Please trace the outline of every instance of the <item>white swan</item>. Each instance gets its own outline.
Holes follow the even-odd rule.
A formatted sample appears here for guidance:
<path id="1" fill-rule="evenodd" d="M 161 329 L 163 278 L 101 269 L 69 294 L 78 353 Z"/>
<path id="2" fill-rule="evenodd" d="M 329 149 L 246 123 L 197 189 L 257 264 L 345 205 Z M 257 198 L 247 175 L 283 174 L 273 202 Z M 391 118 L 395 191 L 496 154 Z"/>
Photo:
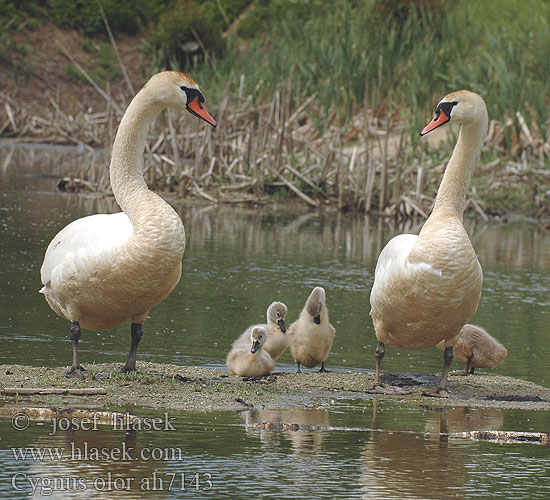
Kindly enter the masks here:
<path id="1" fill-rule="evenodd" d="M 445 340 L 444 367 L 437 393 L 444 393 L 452 355 L 452 346 L 456 343 L 460 330 L 476 312 L 482 288 L 482 271 L 475 252 L 463 225 L 463 213 L 467 191 L 473 168 L 478 162 L 488 123 L 487 111 L 483 98 L 472 92 L 464 90 L 446 95 L 437 106 L 434 118 L 422 131 L 421 136 L 450 121 L 462 123 L 458 140 L 443 177 L 433 211 L 418 235 L 402 234 L 391 239 L 380 254 L 375 271 L 375 279 L 370 298 L 371 314 L 377 337 L 375 390 L 385 392 L 391 390 L 380 386 L 380 364 L 385 352 L 385 343 L 401 348 L 416 349 L 431 347 Z"/>
<path id="2" fill-rule="evenodd" d="M 204 98 L 195 81 L 183 73 L 170 71 L 155 74 L 134 98 L 123 116 L 113 146 L 110 168 L 110 177 L 113 193 L 123 212 L 108 215 L 100 214 L 89 216 L 72 222 L 56 235 L 47 248 L 41 271 L 42 286 L 41 290 L 51 308 L 60 316 L 71 321 L 71 338 L 73 349 L 73 362 L 69 374 L 84 370 L 78 361 L 78 343 L 82 329 L 101 330 L 114 328 L 128 318 L 132 320 L 130 353 L 122 372 L 135 370 L 137 348 L 142 335 L 142 325 L 150 308 L 164 300 L 178 283 L 181 275 L 181 262 L 185 247 L 185 233 L 181 219 L 171 206 L 156 194 L 148 189 L 143 176 L 143 153 L 147 132 L 154 118 L 165 108 L 186 109 L 216 127 L 215 121 L 203 107 Z"/>
<path id="3" fill-rule="evenodd" d="M 240 336 L 234 343 L 226 359 L 226 364 L 230 373 L 241 376 L 258 377 L 269 374 L 274 368 L 275 364 L 269 353 L 265 351 L 265 344 L 268 338 L 268 332 L 264 326 L 254 326 L 250 330 L 247 343 L 243 343 Z"/>
<path id="4" fill-rule="evenodd" d="M 482 327 L 470 324 L 466 324 L 461 330 L 457 341 L 453 348 L 453 357 L 466 365 L 462 375 L 474 374 L 475 368 L 493 368 L 501 364 L 508 357 L 508 350 Z M 436 346 L 441 349 L 444 349 L 444 340 Z"/>
<path id="5" fill-rule="evenodd" d="M 334 340 L 335 332 L 334 327 L 330 324 L 325 299 L 325 290 L 321 287 L 315 287 L 309 296 L 303 309 L 298 319 L 289 327 L 288 332 L 290 351 L 297 364 L 297 372 L 300 373 L 300 366 L 303 365 L 309 369 L 321 364 L 320 372 L 325 372 L 324 363 L 330 352 Z"/>

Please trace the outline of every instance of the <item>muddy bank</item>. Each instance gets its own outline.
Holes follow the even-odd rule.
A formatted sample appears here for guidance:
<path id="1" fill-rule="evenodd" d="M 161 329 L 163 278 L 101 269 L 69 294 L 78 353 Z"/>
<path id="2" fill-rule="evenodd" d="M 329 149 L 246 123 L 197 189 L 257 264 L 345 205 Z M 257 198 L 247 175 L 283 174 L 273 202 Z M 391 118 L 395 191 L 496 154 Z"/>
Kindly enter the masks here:
<path id="1" fill-rule="evenodd" d="M 490 374 L 476 374 L 469 377 L 450 375 L 450 398 L 431 398 L 422 394 L 435 387 L 438 378 L 411 373 L 388 374 L 387 381 L 411 391 L 409 395 L 374 395 L 367 392 L 374 379 L 373 373 L 339 371 L 324 373 L 313 371 L 300 374 L 277 371 L 268 377 L 257 380 L 245 380 L 240 377 L 230 375 L 224 370 L 140 362 L 137 374 L 124 375 L 119 373 L 120 365 L 115 363 L 88 365 L 87 379 L 66 378 L 64 374 L 67 368 L 30 367 L 18 365 L 0 365 L 0 385 L 1 389 L 26 388 L 46 388 L 69 389 L 100 388 L 104 394 L 83 395 L 65 394 L 36 394 L 2 395 L 3 405 L 40 406 L 69 406 L 82 408 L 127 407 L 134 405 L 158 409 L 184 409 L 188 410 L 241 409 L 248 407 L 263 407 L 286 408 L 294 406 L 330 405 L 333 399 L 358 399 L 389 398 L 398 401 L 435 405 L 452 405 L 487 406 L 505 408 L 550 409 L 550 389 L 522 380 Z"/>

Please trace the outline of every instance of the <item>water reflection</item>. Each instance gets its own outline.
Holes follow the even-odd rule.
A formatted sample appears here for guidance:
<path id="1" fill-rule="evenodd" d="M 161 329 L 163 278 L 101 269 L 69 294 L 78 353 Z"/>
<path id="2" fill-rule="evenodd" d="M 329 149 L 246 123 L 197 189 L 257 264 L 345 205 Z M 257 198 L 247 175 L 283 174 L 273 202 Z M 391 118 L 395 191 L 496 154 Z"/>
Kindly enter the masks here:
<path id="1" fill-rule="evenodd" d="M 330 212 L 325 214 L 313 212 L 298 214 L 282 211 L 280 215 L 274 215 L 265 209 L 230 209 L 226 207 L 191 205 L 175 202 L 175 206 L 186 223 L 190 242 L 203 246 L 212 235 L 222 233 L 247 245 L 241 249 L 246 256 L 248 252 L 263 252 L 267 249 L 281 254 L 290 246 L 295 250 L 304 251 L 311 248 L 311 238 L 312 232 L 326 253 L 361 261 L 374 261 L 383 247 L 393 235 L 404 232 L 417 233 L 424 221 L 420 219 L 401 221 L 368 216 L 356 217 Z M 5 141 L 0 141 L 0 185 L 2 189 L 42 190 L 55 193 L 55 182 L 62 175 L 85 173 L 89 176 L 103 157 L 103 152 L 79 154 L 75 148 L 34 145 L 30 147 L 18 147 Z M 502 265 L 510 264 L 516 267 L 550 269 L 550 232 L 544 223 L 531 222 L 501 223 L 485 223 L 468 219 L 465 224 L 482 263 Z M 69 195 L 58 193 L 51 201 L 57 205 L 58 198 L 65 199 L 67 208 L 78 208 L 73 218 L 84 214 L 117 212 L 119 208 L 112 197 L 97 195 Z M 272 239 L 266 240 L 258 230 L 265 224 L 281 225 Z M 41 217 L 45 214 L 43 210 L 38 212 Z M 40 199 L 41 205 L 46 200 Z"/>
<path id="2" fill-rule="evenodd" d="M 243 412 L 173 412 L 175 430 L 170 432 L 133 431 L 125 432 L 102 426 L 93 431 L 71 430 L 49 435 L 50 427 L 31 426 L 24 431 L 14 432 L 6 421 L 0 421 L 0 495 L 4 498 L 15 497 L 11 481 L 15 474 L 25 473 L 47 487 L 49 478 L 81 478 L 89 487 L 83 492 L 59 491 L 50 496 L 57 498 L 223 498 L 255 499 L 265 497 L 301 499 L 305 497 L 329 499 L 340 498 L 371 498 L 384 499 L 419 498 L 547 498 L 550 488 L 546 479 L 550 464 L 547 448 L 529 444 L 507 445 L 448 439 L 447 433 L 479 429 L 522 429 L 527 424 L 537 431 L 545 429 L 548 420 L 542 412 L 471 408 L 431 408 L 376 399 L 367 401 L 344 400 L 331 403 L 331 408 L 268 409 L 256 408 Z M 66 461 L 47 456 L 24 461 L 15 459 L 10 447 L 46 450 L 85 450 L 104 449 L 114 457 L 107 459 L 71 460 L 79 454 L 65 453 Z M 243 425 L 258 422 L 298 424 L 306 428 L 298 430 L 257 430 Z M 201 487 L 197 490 L 189 484 L 196 473 L 201 473 Z M 184 493 L 179 482 L 181 473 L 187 474 L 187 488 Z M 153 459 L 149 450 L 162 450 L 164 456 Z M 212 490 L 207 490 L 206 473 L 212 474 Z M 124 448 L 130 451 L 130 461 L 118 451 Z M 145 410 L 137 408 L 133 413 L 152 415 Z M 168 450 L 179 449 L 179 455 L 171 456 Z M 174 474 L 176 482 L 170 487 L 169 480 Z"/>
<path id="3" fill-rule="evenodd" d="M 326 409 L 322 409 L 290 408 L 292 409 L 253 409 L 242 413 L 244 420 L 247 425 L 258 423 L 279 423 L 294 424 L 312 426 L 329 426 L 329 413 Z M 246 429 L 250 435 L 256 435 L 259 433 L 261 441 L 265 447 L 270 448 L 279 443 L 284 439 L 290 442 L 294 453 L 298 454 L 311 455 L 318 454 L 321 450 L 321 446 L 327 431 L 302 429 L 289 431 L 257 430 Z"/>
<path id="4" fill-rule="evenodd" d="M 477 430 L 496 430 L 502 428 L 504 421 L 504 415 L 502 410 L 498 408 L 473 408 L 465 406 L 456 408 L 440 408 L 432 409 L 434 416 L 428 419 L 425 426 L 425 433 L 428 438 L 432 436 L 436 439 L 439 439 L 441 434 L 456 433 Z"/>
<path id="5" fill-rule="evenodd" d="M 461 491 L 467 478 L 465 465 L 468 455 L 456 450 L 451 451 L 445 441 L 434 442 L 423 440 L 419 435 L 400 433 L 373 433 L 361 456 L 362 470 L 360 481 L 362 485 L 362 498 L 454 498 Z"/>
<path id="6" fill-rule="evenodd" d="M 449 433 L 481 429 L 500 429 L 504 421 L 502 410 L 495 408 L 480 409 L 467 407 L 451 408 L 424 408 L 430 415 L 424 425 L 424 437 L 415 432 L 401 432 L 373 431 L 361 455 L 363 466 L 361 477 L 363 498 L 454 498 L 465 495 L 465 486 L 468 480 L 468 462 L 472 459 L 462 441 L 452 444 L 449 440 Z M 373 404 L 372 429 L 379 428 L 378 418 L 379 401 L 375 400 Z"/>
<path id="7" fill-rule="evenodd" d="M 147 487 L 155 476 L 159 478 L 164 477 L 165 461 L 149 459 L 151 449 L 137 431 L 122 433 L 100 428 L 92 432 L 79 430 L 62 432 L 53 436 L 43 436 L 27 446 L 40 450 L 54 453 L 53 459 L 46 453 L 44 458 L 32 460 L 27 471 L 28 478 L 32 478 L 37 487 L 34 496 L 50 496 L 54 490 L 56 497 L 69 498 L 82 497 L 84 492 L 87 498 L 159 498 L 157 491 Z M 28 491 L 34 484 L 20 476 L 17 481 L 18 488 L 25 487 Z M 58 450 L 64 450 L 62 458 L 54 456 Z"/>

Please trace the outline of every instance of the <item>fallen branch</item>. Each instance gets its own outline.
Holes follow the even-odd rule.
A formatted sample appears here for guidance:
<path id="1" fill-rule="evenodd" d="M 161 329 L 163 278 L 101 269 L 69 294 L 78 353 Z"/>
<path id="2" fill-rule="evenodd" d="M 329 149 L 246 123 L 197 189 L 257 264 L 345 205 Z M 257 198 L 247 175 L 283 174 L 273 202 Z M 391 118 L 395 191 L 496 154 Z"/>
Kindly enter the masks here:
<path id="1" fill-rule="evenodd" d="M 23 394 L 27 395 L 32 394 L 58 394 L 81 395 L 104 395 L 108 392 L 102 388 L 58 388 L 54 387 L 52 388 L 4 388 L 2 391 L 2 395 L 19 395 Z"/>
<path id="2" fill-rule="evenodd" d="M 83 421 L 92 422 L 99 425 L 116 425 L 121 428 L 141 421 L 139 417 L 126 413 L 86 410 L 67 408 L 46 408 L 24 407 L 22 408 L 0 408 L 0 417 L 11 418 L 14 425 L 19 430 L 24 430 L 25 418 L 29 421 L 48 421 L 65 418 L 72 422 Z M 16 422 L 15 418 L 19 419 Z"/>
<path id="3" fill-rule="evenodd" d="M 511 431 L 476 430 L 456 433 L 450 433 L 449 436 L 455 438 L 468 438 L 477 441 L 490 441 L 502 443 L 529 443 L 540 444 L 546 446 L 550 446 L 550 433 L 544 432 L 533 432 Z"/>
<path id="4" fill-rule="evenodd" d="M 91 77 L 82 67 L 76 60 L 63 46 L 58 46 L 63 53 L 72 63 L 76 68 L 101 96 L 116 110 L 119 115 L 122 115 L 123 113 L 121 109 L 118 105 Z"/>
<path id="5" fill-rule="evenodd" d="M 440 437 L 447 436 L 450 438 L 465 438 L 480 441 L 490 441 L 502 443 L 529 443 L 538 444 L 546 446 L 550 446 L 550 433 L 540 432 L 504 431 L 484 430 L 459 432 L 426 434 L 428 436 Z M 360 432 L 416 434 L 416 432 L 405 430 L 400 431 L 359 427 L 302 424 L 287 422 L 258 422 L 250 424 L 244 424 L 247 428 L 252 429 L 274 431 L 279 432 L 318 431 Z"/>
<path id="6" fill-rule="evenodd" d="M 309 197 L 293 184 L 280 174 L 279 173 L 278 177 L 287 187 L 307 203 L 314 207 L 318 207 L 318 202 Z"/>

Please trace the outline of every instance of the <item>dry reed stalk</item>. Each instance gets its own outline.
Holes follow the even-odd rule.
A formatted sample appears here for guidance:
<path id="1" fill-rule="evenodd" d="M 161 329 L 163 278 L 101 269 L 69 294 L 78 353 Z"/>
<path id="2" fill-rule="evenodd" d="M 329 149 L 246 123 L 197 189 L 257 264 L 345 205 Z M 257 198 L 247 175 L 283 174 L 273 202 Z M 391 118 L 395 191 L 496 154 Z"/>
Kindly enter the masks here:
<path id="1" fill-rule="evenodd" d="M 92 86 L 106 101 L 110 102 L 110 105 L 116 110 L 119 115 L 122 115 L 123 113 L 121 109 L 115 101 L 108 96 L 105 92 L 93 79 L 80 65 L 76 60 L 63 46 L 59 45 L 59 48 L 63 53 L 72 63 L 77 69 L 86 79 Z"/>
<path id="2" fill-rule="evenodd" d="M 6 112 L 8 117 L 8 121 L 14 132 L 16 132 L 17 128 L 12 110 L 9 104 L 7 102 L 5 105 Z"/>
<path id="3" fill-rule="evenodd" d="M 96 0 L 107 32 L 114 52 L 117 58 L 118 63 L 129 91 L 131 95 L 135 95 L 135 90 L 130 80 L 125 66 L 120 56 L 116 42 L 110 27 L 110 25 L 106 16 L 100 0 Z"/>
<path id="4" fill-rule="evenodd" d="M 430 159 L 423 153 L 419 156 L 408 151 L 406 158 L 418 158 L 406 163 L 402 160 L 408 144 L 405 128 L 400 131 L 399 148 L 393 148 L 392 123 L 387 116 L 381 119 L 364 109 L 352 117 L 350 129 L 344 134 L 336 124 L 333 113 L 329 113 L 327 121 L 334 123 L 321 135 L 304 111 L 308 107 L 313 115 L 319 111 L 315 96 L 311 95 L 294 110 L 288 87 L 281 83 L 269 102 L 255 107 L 249 98 L 230 108 L 229 90 L 224 91 L 218 111 L 219 129 L 210 129 L 200 121 L 178 121 L 171 115 L 154 122 L 146 142 L 145 173 L 147 181 L 153 189 L 178 190 L 183 195 L 189 191 L 212 202 L 218 198 L 211 191 L 229 185 L 228 190 L 234 193 L 237 185 L 246 191 L 253 188 L 253 195 L 247 193 L 230 197 L 247 203 L 264 195 L 264 181 L 271 177 L 273 187 L 287 189 L 310 207 L 318 206 L 322 202 L 334 203 L 342 210 L 353 208 L 368 213 L 376 211 L 396 217 L 424 217 L 431 211 L 434 187 L 439 183 L 445 162 L 438 167 L 431 166 Z M 115 100 L 108 85 L 105 90 L 106 111 L 78 113 L 74 116 L 63 113 L 59 101 L 50 96 L 51 109 L 31 115 L 8 99 L 0 109 L 0 130 L 9 135 L 38 141 L 75 142 L 91 151 L 96 147 L 110 148 L 119 116 L 113 104 Z M 490 176 L 497 166 L 500 174 L 488 188 L 498 189 L 510 182 L 536 183 L 550 175 L 544 165 L 537 169 L 539 161 L 550 158 L 550 140 L 520 114 L 515 116 L 520 124 L 517 145 L 519 156 L 513 161 L 498 159 L 480 168 L 484 176 Z M 99 173 L 82 168 L 77 176 L 91 182 L 97 190 L 108 189 L 108 154 L 105 159 L 97 160 Z M 506 129 L 511 123 L 500 124 L 491 120 L 488 136 L 489 147 L 501 147 Z M 467 209 L 482 219 L 488 217 L 484 207 L 469 196 Z M 550 212 L 542 190 L 534 191 L 534 199 L 542 214 Z M 314 195 L 300 190 L 300 183 L 310 189 Z M 184 133 L 177 133 L 181 122 L 185 128 Z M 346 148 L 346 141 L 353 141 L 352 146 Z"/>
<path id="5" fill-rule="evenodd" d="M 367 179 L 365 187 L 365 213 L 370 213 L 372 209 L 373 196 L 374 192 L 376 172 L 376 168 L 374 162 L 373 156 L 368 156 L 367 171 Z"/>
<path id="6" fill-rule="evenodd" d="M 382 155 L 382 171 L 380 185 L 380 191 L 379 210 L 383 212 L 386 207 L 386 203 L 388 186 L 388 143 L 391 130 L 391 117 L 388 117 L 384 143 Z"/>
<path id="7" fill-rule="evenodd" d="M 279 174 L 278 177 L 287 187 L 303 200 L 307 203 L 313 207 L 318 207 L 318 202 L 314 200 L 304 193 L 293 184 L 289 181 L 281 174 Z"/>
<path id="8" fill-rule="evenodd" d="M 168 109 L 166 115 L 168 127 L 169 135 L 171 141 L 171 145 L 172 153 L 174 160 L 174 164 L 176 171 L 180 171 L 182 168 L 182 164 L 180 159 L 179 150 L 177 143 L 177 139 L 176 130 L 173 124 L 173 119 L 172 114 L 170 109 Z"/>

